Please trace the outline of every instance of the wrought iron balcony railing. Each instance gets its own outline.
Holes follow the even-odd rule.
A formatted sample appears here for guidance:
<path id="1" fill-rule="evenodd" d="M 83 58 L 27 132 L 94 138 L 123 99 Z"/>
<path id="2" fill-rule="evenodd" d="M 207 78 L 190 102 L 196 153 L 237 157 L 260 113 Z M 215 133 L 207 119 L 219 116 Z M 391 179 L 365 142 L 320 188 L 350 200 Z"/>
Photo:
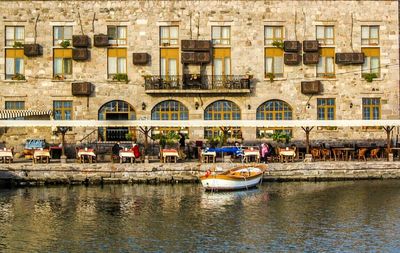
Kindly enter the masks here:
<path id="1" fill-rule="evenodd" d="M 164 76 L 160 75 L 154 76 L 145 76 L 145 89 L 148 90 L 222 90 L 226 91 L 233 90 L 250 90 L 250 78 L 245 75 L 226 75 L 222 76 L 210 75 L 198 75 L 188 74 L 181 76 Z"/>

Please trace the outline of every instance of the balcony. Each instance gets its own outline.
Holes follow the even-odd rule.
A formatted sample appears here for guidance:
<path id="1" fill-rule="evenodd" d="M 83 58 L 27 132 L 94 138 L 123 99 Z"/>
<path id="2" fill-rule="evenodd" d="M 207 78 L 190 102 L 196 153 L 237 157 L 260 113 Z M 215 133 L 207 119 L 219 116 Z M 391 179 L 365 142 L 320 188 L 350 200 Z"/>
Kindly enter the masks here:
<path id="1" fill-rule="evenodd" d="M 206 75 L 187 74 L 182 76 L 145 76 L 145 87 L 146 93 L 150 94 L 173 93 L 185 93 L 183 94 L 192 93 L 232 93 L 236 94 L 245 93 L 250 93 L 250 77 L 243 75 L 228 75 L 224 76 Z"/>

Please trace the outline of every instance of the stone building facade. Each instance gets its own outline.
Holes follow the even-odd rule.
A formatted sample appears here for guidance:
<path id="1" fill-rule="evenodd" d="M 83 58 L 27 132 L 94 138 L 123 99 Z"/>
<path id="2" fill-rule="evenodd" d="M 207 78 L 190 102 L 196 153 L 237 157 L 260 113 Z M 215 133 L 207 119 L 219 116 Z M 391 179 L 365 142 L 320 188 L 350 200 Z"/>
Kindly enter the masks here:
<path id="1" fill-rule="evenodd" d="M 52 110 L 55 118 L 76 120 L 87 119 L 250 119 L 270 120 L 291 119 L 399 119 L 399 70 L 398 1 L 309 1 L 305 0 L 291 1 L 201 1 L 99 1 L 1 1 L 0 38 L 0 109 Z M 327 128 L 313 130 L 311 139 L 325 141 L 348 140 L 374 140 L 385 137 L 383 130 L 358 128 Z M 26 138 L 35 137 L 51 138 L 51 128 L 26 131 L 8 129 L 1 137 L 3 141 L 23 143 Z M 86 35 L 90 40 L 88 60 L 72 60 L 84 56 L 84 49 L 74 55 L 79 45 L 68 45 L 65 41 L 72 42 L 72 35 Z M 273 133 L 271 129 L 242 128 L 238 137 L 248 141 Z M 93 90 L 89 96 L 73 96 L 71 85 L 78 82 L 91 82 Z M 100 129 L 101 139 L 116 140 L 132 129 Z M 217 133 L 194 127 L 187 130 L 191 140 L 203 139 Z M 75 128 L 68 136 L 72 142 L 80 140 L 95 129 L 87 128 Z M 25 44 L 38 44 L 41 48 L 38 56 L 29 57 L 18 42 Z M 95 46 L 94 35 L 108 34 L 108 46 Z M 182 44 L 182 40 L 197 40 L 206 48 L 201 49 Z M 291 129 L 294 140 L 304 140 L 304 132 L 300 129 Z M 319 41 L 315 53 L 313 48 L 305 49 L 305 41 Z M 364 53 L 364 64 L 360 63 L 360 54 L 340 55 L 336 53 Z M 320 81 L 306 84 L 311 90 L 302 90 L 302 82 Z M 211 42 L 211 50 L 207 51 L 207 41 Z M 300 48 L 292 50 L 298 45 L 295 41 L 301 42 Z M 283 41 L 290 41 L 283 50 Z M 228 134 L 233 135 L 237 132 L 229 130 Z"/>

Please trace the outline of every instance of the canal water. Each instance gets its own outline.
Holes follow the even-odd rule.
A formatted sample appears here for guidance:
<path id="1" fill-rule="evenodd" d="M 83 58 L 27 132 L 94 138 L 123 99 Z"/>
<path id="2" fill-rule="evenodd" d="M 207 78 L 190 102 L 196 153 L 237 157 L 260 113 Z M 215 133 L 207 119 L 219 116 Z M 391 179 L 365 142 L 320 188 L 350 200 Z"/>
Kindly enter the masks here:
<path id="1" fill-rule="evenodd" d="M 400 181 L 396 180 L 386 181 L 361 181 L 306 183 L 265 183 L 258 189 L 240 192 L 220 193 L 205 193 L 199 185 L 112 185 L 87 187 L 81 186 L 59 187 L 42 187 L 11 189 L 0 189 L 0 252 L 275 252 L 280 251 L 305 252 L 400 252 Z"/>

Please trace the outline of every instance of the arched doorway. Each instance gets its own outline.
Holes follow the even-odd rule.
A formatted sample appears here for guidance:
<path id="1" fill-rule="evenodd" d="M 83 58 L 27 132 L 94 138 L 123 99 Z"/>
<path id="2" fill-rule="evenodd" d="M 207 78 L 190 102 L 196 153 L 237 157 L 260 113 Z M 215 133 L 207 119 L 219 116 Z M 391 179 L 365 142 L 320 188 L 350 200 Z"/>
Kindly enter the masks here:
<path id="1" fill-rule="evenodd" d="M 161 102 L 154 106 L 151 112 L 151 120 L 188 120 L 189 116 L 188 108 L 179 101 L 171 100 L 167 100 Z M 153 134 L 167 133 L 171 131 L 188 133 L 188 128 L 170 127 L 157 127 L 153 132 Z"/>
<path id="2" fill-rule="evenodd" d="M 287 103 L 281 100 L 268 100 L 262 104 L 257 108 L 256 117 L 257 120 L 292 120 L 293 115 L 293 111 L 291 106 Z M 257 138 L 261 138 L 268 137 L 277 132 L 282 132 L 291 136 L 292 136 L 292 128 L 257 128 Z"/>
<path id="3" fill-rule="evenodd" d="M 101 106 L 98 112 L 98 120 L 136 120 L 136 114 L 132 106 L 128 103 L 124 101 L 120 100 L 113 100 Z M 99 136 L 100 140 L 107 141 L 126 141 L 131 140 L 136 138 L 136 133 L 135 128 L 123 127 L 108 127 L 106 128 L 99 128 Z"/>
<path id="4" fill-rule="evenodd" d="M 214 102 L 207 107 L 204 112 L 204 120 L 241 120 L 241 111 L 238 105 L 231 101 L 225 100 L 220 100 Z M 206 127 L 204 130 L 204 138 L 213 138 L 219 136 L 223 133 L 227 134 L 226 138 L 241 139 L 242 135 L 240 127 Z"/>

